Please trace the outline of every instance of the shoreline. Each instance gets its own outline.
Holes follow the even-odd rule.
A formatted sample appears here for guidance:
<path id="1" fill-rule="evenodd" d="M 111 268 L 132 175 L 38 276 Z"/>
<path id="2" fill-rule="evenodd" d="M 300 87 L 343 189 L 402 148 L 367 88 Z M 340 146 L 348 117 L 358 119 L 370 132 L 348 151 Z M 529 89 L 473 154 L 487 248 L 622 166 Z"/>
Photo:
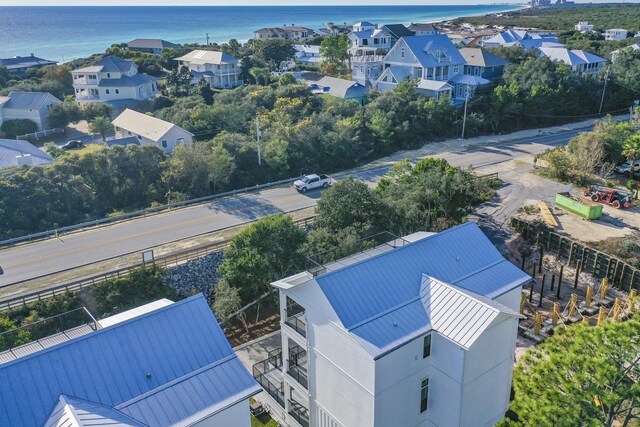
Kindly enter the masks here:
<path id="1" fill-rule="evenodd" d="M 142 6 L 88 6 L 78 9 L 68 6 L 3 6 L 0 10 L 11 10 L 14 14 L 5 13 L 7 42 L 0 49 L 0 57 L 25 56 L 30 54 L 64 63 L 102 53 L 113 44 L 122 43 L 137 38 L 158 38 L 181 44 L 204 44 L 207 32 L 211 43 L 223 44 L 234 38 L 243 44 L 253 38 L 253 31 L 264 27 L 290 25 L 304 26 L 317 30 L 324 27 L 330 21 L 349 24 L 365 20 L 383 25 L 390 23 L 438 23 L 447 22 L 460 18 L 491 15 L 519 10 L 525 6 L 518 4 L 502 4 L 498 5 L 468 5 L 368 6 L 243 6 L 156 6 L 149 8 Z M 56 25 L 29 36 L 29 40 L 11 29 L 26 13 L 34 17 L 45 22 L 57 21 Z M 191 23 L 178 29 L 163 24 L 165 15 Z M 137 10 L 153 9 L 153 13 L 139 16 Z M 58 31 L 63 28 L 74 28 L 73 33 Z M 251 16 L 251 9 L 264 12 Z M 145 25 L 134 25 L 140 19 L 144 19 Z M 95 26 L 96 19 L 102 19 L 101 25 Z M 64 15 L 65 22 L 55 17 Z M 70 9 L 77 10 L 75 14 L 68 13 Z M 78 34 L 91 34 L 84 38 Z M 5 36 L 0 28 L 0 38 Z M 216 10 L 225 12 L 216 15 Z"/>

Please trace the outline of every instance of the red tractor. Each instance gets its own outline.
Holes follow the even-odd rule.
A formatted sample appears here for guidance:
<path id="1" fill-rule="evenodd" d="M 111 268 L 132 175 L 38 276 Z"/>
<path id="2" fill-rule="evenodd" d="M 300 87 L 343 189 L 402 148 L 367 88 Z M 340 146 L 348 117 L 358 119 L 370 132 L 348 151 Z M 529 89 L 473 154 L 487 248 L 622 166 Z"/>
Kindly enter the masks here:
<path id="1" fill-rule="evenodd" d="M 610 205 L 617 209 L 632 207 L 632 194 L 627 192 L 621 191 L 617 189 L 602 186 L 592 185 L 589 187 L 584 189 L 583 193 L 585 197 L 590 197 L 592 201 Z"/>

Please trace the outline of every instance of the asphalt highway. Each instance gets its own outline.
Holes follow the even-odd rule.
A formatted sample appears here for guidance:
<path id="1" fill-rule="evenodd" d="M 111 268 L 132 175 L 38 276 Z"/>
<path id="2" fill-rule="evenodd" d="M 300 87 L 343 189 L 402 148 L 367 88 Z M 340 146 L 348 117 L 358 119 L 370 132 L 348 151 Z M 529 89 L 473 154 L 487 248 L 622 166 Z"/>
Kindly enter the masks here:
<path id="1" fill-rule="evenodd" d="M 0 265 L 5 272 L 0 277 L 0 287 L 49 274 L 89 264 L 121 255 L 136 253 L 165 244 L 256 220 L 270 214 L 290 212 L 314 206 L 321 195 L 321 191 L 311 191 L 301 195 L 292 187 L 280 187 L 253 193 L 239 195 L 204 204 L 191 206 L 141 218 L 122 222 L 7 249 L 0 251 Z M 454 166 L 478 168 L 540 153 L 549 147 L 565 144 L 574 136 L 581 132 L 576 130 L 556 134 L 540 136 L 514 142 L 457 152 L 439 154 L 433 157 L 444 157 Z M 389 170 L 389 165 L 352 173 L 355 177 L 373 185 Z M 333 178 L 342 179 L 346 174 L 336 174 Z"/>

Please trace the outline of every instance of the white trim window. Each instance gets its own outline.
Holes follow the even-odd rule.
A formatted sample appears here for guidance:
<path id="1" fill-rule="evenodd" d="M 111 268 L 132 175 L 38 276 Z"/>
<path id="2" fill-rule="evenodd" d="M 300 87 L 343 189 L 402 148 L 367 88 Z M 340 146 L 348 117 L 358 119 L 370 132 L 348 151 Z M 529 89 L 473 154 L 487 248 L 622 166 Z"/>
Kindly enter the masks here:
<path id="1" fill-rule="evenodd" d="M 421 413 L 425 412 L 428 408 L 428 393 L 429 383 L 429 379 L 428 377 L 424 379 L 423 379 L 421 383 L 420 402 L 420 413 Z"/>

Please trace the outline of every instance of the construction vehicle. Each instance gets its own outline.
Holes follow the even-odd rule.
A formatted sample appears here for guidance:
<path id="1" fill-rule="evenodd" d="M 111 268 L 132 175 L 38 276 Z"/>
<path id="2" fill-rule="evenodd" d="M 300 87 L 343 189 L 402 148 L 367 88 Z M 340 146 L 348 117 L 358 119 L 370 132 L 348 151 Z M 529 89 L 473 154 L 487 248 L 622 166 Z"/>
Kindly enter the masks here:
<path id="1" fill-rule="evenodd" d="M 592 201 L 610 205 L 616 209 L 632 207 L 632 193 L 623 191 L 613 188 L 596 185 L 592 185 L 589 187 L 584 189 L 583 193 L 585 197 L 590 197 Z"/>

